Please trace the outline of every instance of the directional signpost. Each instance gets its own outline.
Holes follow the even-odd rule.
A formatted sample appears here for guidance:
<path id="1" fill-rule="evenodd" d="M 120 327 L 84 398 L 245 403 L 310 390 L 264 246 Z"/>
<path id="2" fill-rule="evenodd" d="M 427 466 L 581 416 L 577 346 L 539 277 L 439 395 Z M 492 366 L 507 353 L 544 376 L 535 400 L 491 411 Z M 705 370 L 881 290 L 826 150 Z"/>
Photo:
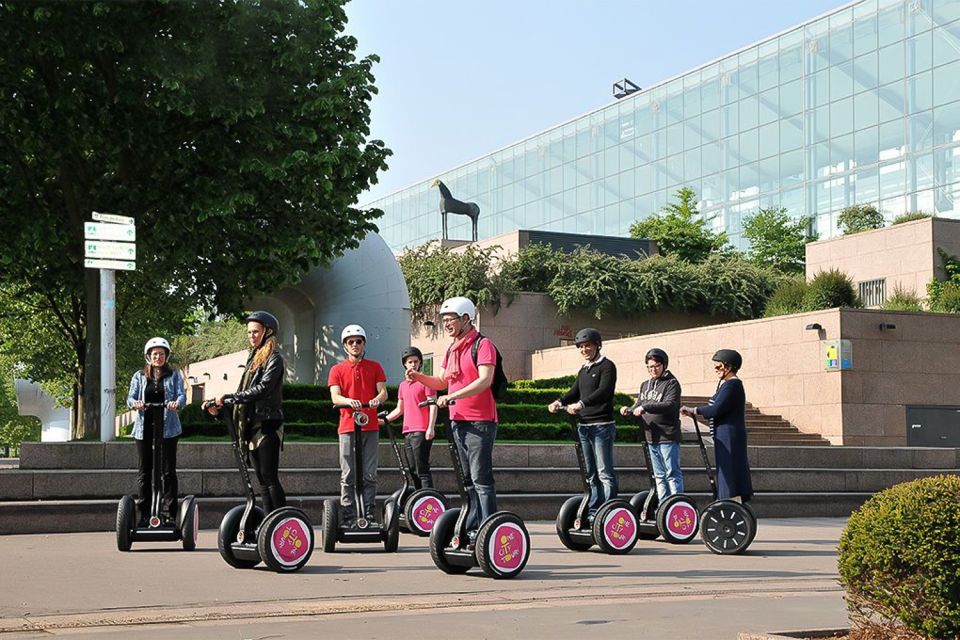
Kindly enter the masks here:
<path id="1" fill-rule="evenodd" d="M 115 369 L 116 365 L 115 304 L 115 270 L 135 270 L 136 246 L 135 220 L 131 217 L 92 212 L 93 221 L 84 223 L 84 242 L 85 268 L 97 268 L 100 273 L 100 339 L 101 344 L 100 363 L 101 374 L 100 415 L 100 429 L 101 441 L 113 440 L 115 436 Z"/>

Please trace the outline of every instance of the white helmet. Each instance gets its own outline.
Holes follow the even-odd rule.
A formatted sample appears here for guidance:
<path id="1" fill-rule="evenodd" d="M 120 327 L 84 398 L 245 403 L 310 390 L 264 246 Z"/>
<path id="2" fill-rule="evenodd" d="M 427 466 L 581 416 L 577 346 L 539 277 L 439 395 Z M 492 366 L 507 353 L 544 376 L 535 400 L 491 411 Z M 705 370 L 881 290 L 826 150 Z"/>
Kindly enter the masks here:
<path id="1" fill-rule="evenodd" d="M 144 347 L 144 357 L 149 363 L 149 354 L 150 350 L 157 347 L 161 347 L 165 349 L 167 353 L 167 358 L 169 358 L 171 353 L 171 348 L 169 342 L 165 339 L 161 337 L 154 337 L 147 341 Z"/>
<path id="2" fill-rule="evenodd" d="M 342 331 L 341 336 L 341 345 L 345 342 L 347 338 L 357 336 L 362 337 L 366 342 L 366 334 L 362 326 L 356 324 L 347 325 Z"/>
<path id="3" fill-rule="evenodd" d="M 450 314 L 456 314 L 459 319 L 464 315 L 468 315 L 471 321 L 475 320 L 476 314 L 476 305 L 469 299 L 462 296 L 447 298 L 442 304 L 439 311 L 439 315 Z"/>

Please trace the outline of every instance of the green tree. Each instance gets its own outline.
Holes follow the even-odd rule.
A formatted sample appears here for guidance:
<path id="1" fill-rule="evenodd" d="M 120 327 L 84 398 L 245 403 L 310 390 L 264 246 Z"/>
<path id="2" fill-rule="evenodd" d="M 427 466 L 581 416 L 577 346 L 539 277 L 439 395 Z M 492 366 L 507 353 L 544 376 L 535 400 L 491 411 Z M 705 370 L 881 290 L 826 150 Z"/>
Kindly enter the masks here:
<path id="1" fill-rule="evenodd" d="M 502 278 L 498 274 L 498 267 L 494 248 L 479 249 L 471 245 L 461 252 L 430 244 L 405 251 L 398 260 L 408 288 L 412 316 L 419 320 L 427 320 L 445 298 L 456 296 L 467 296 L 479 306 L 487 304 L 499 304 Z"/>
<path id="2" fill-rule="evenodd" d="M 82 224 L 93 209 L 136 217 L 138 273 L 118 273 L 118 347 L 135 352 L 150 333 L 178 334 L 191 308 L 234 314 L 253 292 L 274 290 L 298 280 L 305 271 L 357 245 L 381 212 L 356 208 L 357 196 L 374 182 L 389 153 L 381 141 L 368 139 L 375 56 L 356 59 L 356 39 L 346 34 L 343 0 L 297 2 L 224 0 L 219 2 L 146 0 L 134 3 L 2 2 L 0 8 L 0 218 L 5 237 L 0 253 L 0 286 L 20 301 L 6 335 L 32 320 L 52 328 L 54 346 L 38 336 L 35 351 L 22 342 L 14 344 L 34 381 L 49 381 L 40 352 L 57 356 L 47 364 L 71 376 L 75 405 L 82 389 L 88 330 L 97 277 L 83 269 Z"/>
<path id="3" fill-rule="evenodd" d="M 864 204 L 860 205 L 855 205 L 844 208 L 838 216 L 838 225 L 844 236 L 847 235 L 880 228 L 884 227 L 884 220 L 883 215 L 873 204 Z"/>
<path id="4" fill-rule="evenodd" d="M 221 321 L 202 322 L 193 334 L 177 336 L 171 343 L 175 364 L 179 367 L 185 367 L 192 363 L 225 355 L 249 348 L 249 343 L 246 334 L 246 325 L 235 319 L 227 318 Z"/>
<path id="5" fill-rule="evenodd" d="M 678 202 L 665 205 L 659 214 L 655 214 L 634 222 L 629 231 L 632 238 L 650 239 L 656 241 L 661 254 L 665 256 L 674 256 L 692 263 L 702 262 L 712 253 L 724 251 L 728 246 L 728 238 L 725 232 L 716 233 L 706 227 L 705 223 L 697 207 L 695 191 L 688 187 L 682 187 L 674 194 Z"/>
<path id="6" fill-rule="evenodd" d="M 805 257 L 805 245 L 817 238 L 809 233 L 809 218 L 805 217 L 795 220 L 790 219 L 785 208 L 767 208 L 760 210 L 752 216 L 745 218 L 743 222 L 743 235 L 750 241 L 749 260 L 758 266 L 768 267 L 785 274 L 800 274 L 804 273 Z"/>

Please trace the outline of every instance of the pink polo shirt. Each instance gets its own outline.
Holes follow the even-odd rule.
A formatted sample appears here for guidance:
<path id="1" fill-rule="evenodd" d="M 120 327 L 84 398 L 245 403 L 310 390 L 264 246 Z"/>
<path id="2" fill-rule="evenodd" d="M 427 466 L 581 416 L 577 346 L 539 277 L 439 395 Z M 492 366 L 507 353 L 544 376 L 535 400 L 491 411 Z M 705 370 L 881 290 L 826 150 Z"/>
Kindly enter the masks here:
<path id="1" fill-rule="evenodd" d="M 419 407 L 418 405 L 429 397 L 436 397 L 436 392 L 429 389 L 421 383 L 403 380 L 398 387 L 398 396 L 403 405 L 403 433 L 418 432 L 425 432 L 429 425 L 429 417 L 430 407 Z"/>
<path id="2" fill-rule="evenodd" d="M 450 406 L 450 416 L 452 420 L 498 422 L 496 404 L 491 390 L 489 387 L 479 394 L 466 398 L 456 400 L 454 404 Z M 468 344 L 459 352 L 459 376 L 448 381 L 448 393 L 452 394 L 466 386 L 479 377 L 478 367 L 474 365 L 472 354 L 472 344 Z M 488 337 L 483 337 L 478 347 L 477 360 L 478 365 L 496 365 L 496 351 L 493 343 Z M 447 358 L 451 356 L 449 350 L 444 358 L 443 367 L 447 370 Z"/>

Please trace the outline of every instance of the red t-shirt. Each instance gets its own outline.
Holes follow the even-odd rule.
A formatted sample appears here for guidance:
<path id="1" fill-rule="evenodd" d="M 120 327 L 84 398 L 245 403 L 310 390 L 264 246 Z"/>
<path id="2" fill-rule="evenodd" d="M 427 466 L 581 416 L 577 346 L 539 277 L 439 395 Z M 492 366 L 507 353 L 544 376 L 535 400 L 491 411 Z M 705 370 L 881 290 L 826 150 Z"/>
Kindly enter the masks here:
<path id="1" fill-rule="evenodd" d="M 489 387 L 479 394 L 466 398 L 456 400 L 454 404 L 450 406 L 450 420 L 477 421 L 498 421 L 496 405 L 491 389 Z M 478 368 L 474 364 L 472 353 L 473 343 L 467 343 L 459 353 L 459 375 L 455 378 L 448 380 L 448 393 L 454 393 L 476 380 L 479 376 Z M 478 345 L 477 360 L 477 365 L 496 366 L 496 351 L 493 343 L 488 337 L 483 337 Z M 443 365 L 445 372 L 447 368 L 447 358 L 451 356 L 449 349 L 445 355 Z"/>
<path id="2" fill-rule="evenodd" d="M 355 363 L 345 360 L 331 368 L 328 379 L 329 386 L 339 386 L 341 395 L 345 397 L 358 400 L 364 403 L 368 402 L 378 395 L 377 383 L 387 381 L 384 370 L 378 362 L 370 360 L 364 358 Z M 352 433 L 354 430 L 353 409 L 341 409 L 338 434 Z M 368 408 L 362 410 L 370 419 L 367 425 L 362 427 L 362 431 L 379 431 L 376 408 Z"/>
<path id="3" fill-rule="evenodd" d="M 424 401 L 429 397 L 435 397 L 437 393 L 418 382 L 405 381 L 399 385 L 398 396 L 403 404 L 403 433 L 416 432 L 425 432 L 429 425 L 430 406 L 418 407 L 419 403 Z"/>

